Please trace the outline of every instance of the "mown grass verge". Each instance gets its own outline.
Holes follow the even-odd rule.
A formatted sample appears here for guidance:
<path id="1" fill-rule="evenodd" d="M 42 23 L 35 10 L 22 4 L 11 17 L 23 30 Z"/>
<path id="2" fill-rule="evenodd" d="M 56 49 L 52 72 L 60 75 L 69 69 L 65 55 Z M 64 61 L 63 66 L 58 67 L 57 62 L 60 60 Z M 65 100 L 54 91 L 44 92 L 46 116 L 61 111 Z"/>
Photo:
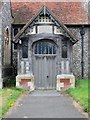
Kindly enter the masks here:
<path id="1" fill-rule="evenodd" d="M 90 112 L 90 94 L 89 96 L 90 86 L 89 88 L 90 81 L 88 80 L 76 80 L 76 87 L 75 88 L 71 88 L 67 90 L 68 91 L 66 92 L 72 96 L 75 101 L 76 99 L 76 103 L 77 102 L 82 106 L 83 106 L 84 111 L 86 112 Z"/>
<path id="2" fill-rule="evenodd" d="M 2 97 L 2 108 L 0 105 L 1 110 L 0 108 L 0 118 L 4 117 L 4 116 L 8 111 L 10 107 L 14 106 L 15 103 L 17 99 L 21 94 L 25 92 L 25 90 L 18 88 L 5 88 L 1 90 L 0 91 L 0 97 Z M 0 102 L 1 102 L 1 101 L 0 100 Z"/>

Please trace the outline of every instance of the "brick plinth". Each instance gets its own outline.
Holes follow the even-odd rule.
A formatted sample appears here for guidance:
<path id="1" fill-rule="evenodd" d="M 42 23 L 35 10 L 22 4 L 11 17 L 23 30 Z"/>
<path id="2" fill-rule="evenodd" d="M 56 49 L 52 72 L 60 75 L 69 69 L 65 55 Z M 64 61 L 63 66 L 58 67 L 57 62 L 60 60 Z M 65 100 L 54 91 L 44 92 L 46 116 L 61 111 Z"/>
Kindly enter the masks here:
<path id="1" fill-rule="evenodd" d="M 67 89 L 72 87 L 73 89 L 75 86 L 75 76 L 71 74 L 72 75 L 67 74 L 63 74 L 61 75 L 57 75 L 57 88 L 56 86 L 57 91 L 61 91 L 61 89 Z"/>
<path id="2" fill-rule="evenodd" d="M 31 75 L 17 75 L 16 78 L 16 87 L 28 89 L 31 91 L 35 90 L 34 89 L 34 77 L 31 73 Z"/>

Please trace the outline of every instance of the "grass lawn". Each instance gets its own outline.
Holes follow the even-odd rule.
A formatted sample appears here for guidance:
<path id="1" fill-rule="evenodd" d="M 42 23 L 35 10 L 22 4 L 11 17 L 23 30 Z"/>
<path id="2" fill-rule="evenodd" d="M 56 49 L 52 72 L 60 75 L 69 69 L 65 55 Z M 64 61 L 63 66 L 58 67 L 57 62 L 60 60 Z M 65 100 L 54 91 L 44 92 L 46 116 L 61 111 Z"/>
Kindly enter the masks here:
<path id="1" fill-rule="evenodd" d="M 2 96 L 2 110 L 1 107 L 1 103 L 0 106 L 0 118 L 4 117 L 5 113 L 9 110 L 10 107 L 14 106 L 15 103 L 18 97 L 23 93 L 24 93 L 25 90 L 18 88 L 7 88 L 0 90 L 0 99 Z M 1 102 L 1 101 L 0 100 L 0 102 Z"/>
<path id="2" fill-rule="evenodd" d="M 78 102 L 79 102 L 80 105 L 83 106 L 85 112 L 90 112 L 90 95 L 88 94 L 90 90 L 89 83 L 90 85 L 90 81 L 88 80 L 76 80 L 76 87 L 75 88 L 71 88 L 68 90 L 67 91 L 73 98 L 75 100 Z"/>

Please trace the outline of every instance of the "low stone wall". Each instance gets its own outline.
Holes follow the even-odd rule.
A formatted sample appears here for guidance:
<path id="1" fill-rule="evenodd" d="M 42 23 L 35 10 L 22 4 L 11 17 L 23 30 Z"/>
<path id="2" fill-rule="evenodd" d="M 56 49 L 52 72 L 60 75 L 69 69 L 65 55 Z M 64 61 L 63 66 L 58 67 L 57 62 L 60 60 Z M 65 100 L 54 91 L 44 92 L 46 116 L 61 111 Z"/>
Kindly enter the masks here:
<path id="1" fill-rule="evenodd" d="M 75 76 L 71 74 L 60 74 L 62 75 L 57 75 L 57 79 L 56 88 L 57 91 L 65 90 L 69 88 L 74 88 L 75 86 Z"/>
<path id="2" fill-rule="evenodd" d="M 16 78 L 16 87 L 20 88 L 24 88 L 29 90 L 32 91 L 35 89 L 34 84 L 34 77 L 31 73 L 31 75 L 26 74 L 24 75 L 17 75 Z"/>

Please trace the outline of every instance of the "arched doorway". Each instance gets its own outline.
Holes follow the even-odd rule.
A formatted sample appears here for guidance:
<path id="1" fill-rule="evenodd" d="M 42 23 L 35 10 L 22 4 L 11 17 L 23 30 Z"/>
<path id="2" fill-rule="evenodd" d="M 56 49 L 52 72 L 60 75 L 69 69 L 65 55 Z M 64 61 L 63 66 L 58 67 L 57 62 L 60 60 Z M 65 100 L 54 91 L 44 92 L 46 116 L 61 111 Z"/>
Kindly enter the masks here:
<path id="1" fill-rule="evenodd" d="M 57 46 L 53 41 L 45 40 L 40 40 L 36 42 L 33 45 L 33 54 L 34 58 L 33 63 L 33 71 L 35 79 L 35 85 L 36 89 L 55 89 L 56 87 L 56 62 L 57 50 Z"/>

